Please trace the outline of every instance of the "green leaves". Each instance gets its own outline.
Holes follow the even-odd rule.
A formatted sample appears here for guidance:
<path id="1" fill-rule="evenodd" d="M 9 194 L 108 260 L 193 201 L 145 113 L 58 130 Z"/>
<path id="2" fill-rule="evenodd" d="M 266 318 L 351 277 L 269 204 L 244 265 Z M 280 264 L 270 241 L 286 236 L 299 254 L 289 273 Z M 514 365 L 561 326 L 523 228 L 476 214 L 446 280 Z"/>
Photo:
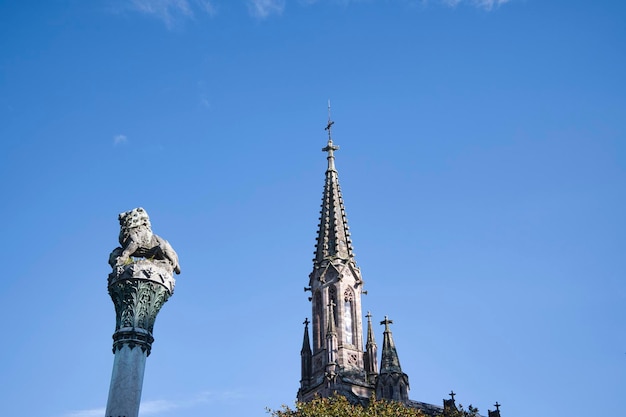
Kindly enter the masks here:
<path id="1" fill-rule="evenodd" d="M 459 404 L 459 408 L 456 410 L 448 410 L 442 415 L 436 417 L 477 417 L 479 416 L 478 412 L 478 408 L 474 407 L 470 404 L 467 410 L 464 409 L 463 405 Z"/>
<path id="2" fill-rule="evenodd" d="M 351 404 L 344 396 L 337 395 L 329 398 L 316 398 L 310 402 L 302 403 L 296 403 L 294 410 L 285 405 L 282 406 L 280 410 L 268 410 L 272 417 L 425 417 L 421 411 L 407 407 L 399 402 L 371 399 L 369 405 L 365 407 L 364 406 Z"/>

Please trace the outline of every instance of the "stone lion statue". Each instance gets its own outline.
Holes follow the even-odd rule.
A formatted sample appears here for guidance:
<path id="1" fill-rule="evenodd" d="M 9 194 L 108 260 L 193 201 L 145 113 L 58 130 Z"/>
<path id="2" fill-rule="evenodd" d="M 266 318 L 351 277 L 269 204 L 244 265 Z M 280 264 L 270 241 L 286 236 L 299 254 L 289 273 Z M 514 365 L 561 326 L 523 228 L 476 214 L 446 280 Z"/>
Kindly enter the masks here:
<path id="1" fill-rule="evenodd" d="M 146 211 L 142 208 L 135 208 L 135 209 L 119 214 L 120 231 L 119 238 L 120 247 L 114 249 L 110 255 L 109 264 L 114 268 L 118 266 L 124 265 L 130 262 L 130 257 L 140 257 L 158 260 L 163 260 L 169 262 L 176 274 L 180 274 L 180 268 L 177 254 L 167 241 L 152 232 L 149 217 Z"/>

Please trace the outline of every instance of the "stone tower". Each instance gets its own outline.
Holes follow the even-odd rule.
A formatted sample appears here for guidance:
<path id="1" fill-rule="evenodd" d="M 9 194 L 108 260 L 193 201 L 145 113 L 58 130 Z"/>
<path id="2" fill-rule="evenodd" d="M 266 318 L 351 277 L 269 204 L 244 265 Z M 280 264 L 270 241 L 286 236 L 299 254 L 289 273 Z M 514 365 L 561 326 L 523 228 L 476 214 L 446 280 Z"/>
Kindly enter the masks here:
<path id="1" fill-rule="evenodd" d="M 146 359 L 149 356 L 154 339 L 152 333 L 156 317 L 162 306 L 173 293 L 175 283 L 173 272 L 180 273 L 177 255 L 167 241 L 152 233 L 148 215 L 141 207 L 118 215 L 121 227 L 119 239 L 121 247 L 114 249 L 109 258 L 109 262 L 113 269 L 108 278 L 108 290 L 114 304 L 116 313 L 116 329 L 113 335 L 113 352 L 115 356 L 105 417 L 138 417 Z"/>
<path id="2" fill-rule="evenodd" d="M 335 164 L 334 152 L 340 148 L 333 143 L 331 132 L 333 122 L 329 120 L 326 128 L 328 135 L 327 146 L 322 149 L 328 155 L 321 209 L 321 213 L 312 272 L 309 276 L 309 285 L 305 290 L 311 291 L 312 317 L 312 350 L 310 345 L 308 321 L 305 321 L 305 330 L 301 352 L 302 376 L 298 397 L 298 401 L 308 401 L 316 395 L 327 397 L 335 392 L 345 396 L 353 402 L 365 403 L 374 391 L 376 347 L 372 336 L 368 338 L 368 351 L 363 349 L 363 333 L 361 303 L 363 283 L 360 270 L 355 261 L 347 219 Z"/>
<path id="3" fill-rule="evenodd" d="M 346 397 L 351 403 L 366 405 L 375 393 L 375 398 L 396 402 L 410 408 L 419 409 L 427 416 L 450 416 L 459 411 L 454 402 L 454 391 L 450 394 L 453 398 L 444 401 L 443 407 L 429 403 L 411 400 L 409 396 L 409 377 L 402 370 L 390 326 L 393 322 L 386 317 L 380 324 L 384 326 L 382 351 L 378 370 L 377 348 L 372 325 L 372 314 L 367 313 L 367 333 L 364 350 L 361 298 L 363 292 L 363 281 L 360 270 L 356 263 L 336 167 L 334 152 L 340 148 L 333 143 L 331 132 L 333 124 L 329 116 L 327 145 L 321 150 L 327 153 L 327 160 L 319 226 L 312 271 L 309 276 L 309 283 L 305 290 L 311 292 L 312 320 L 305 319 L 303 341 L 301 351 L 301 378 L 297 398 L 298 402 L 307 402 L 318 396 L 324 398 L 337 394 Z M 489 410 L 489 417 L 500 417 L 500 404 L 496 403 L 496 411 Z"/>

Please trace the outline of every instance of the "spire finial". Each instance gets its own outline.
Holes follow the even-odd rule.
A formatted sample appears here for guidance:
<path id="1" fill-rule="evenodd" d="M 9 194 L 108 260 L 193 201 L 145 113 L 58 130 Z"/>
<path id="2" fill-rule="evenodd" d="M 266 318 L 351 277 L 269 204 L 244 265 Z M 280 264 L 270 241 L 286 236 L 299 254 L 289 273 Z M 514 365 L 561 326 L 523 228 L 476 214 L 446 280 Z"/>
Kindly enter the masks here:
<path id="1" fill-rule="evenodd" d="M 385 332 L 390 332 L 389 328 L 389 324 L 393 324 L 393 321 L 389 319 L 388 320 L 388 316 L 385 316 L 384 320 L 380 322 L 381 325 L 385 324 Z"/>
<path id="2" fill-rule="evenodd" d="M 334 123 L 335 122 L 331 120 L 331 109 L 330 98 L 328 101 L 328 122 L 326 127 L 325 128 L 328 132 L 328 139 L 330 145 L 332 143 L 331 130 L 332 126 Z"/>
<path id="3" fill-rule="evenodd" d="M 456 395 L 452 389 L 450 393 L 449 395 L 450 395 L 452 400 L 454 400 L 454 396 Z"/>
<path id="4" fill-rule="evenodd" d="M 303 323 L 305 326 L 306 327 L 308 327 L 308 324 L 311 322 L 308 320 L 308 316 Z"/>
<path id="5" fill-rule="evenodd" d="M 499 411 L 499 407 L 502 405 L 497 402 L 493 405 L 496 407 L 496 411 Z"/>
<path id="6" fill-rule="evenodd" d="M 330 114 L 330 100 L 328 100 L 328 112 L 329 114 L 327 126 L 324 129 L 328 131 L 328 141 L 327 146 L 321 150 L 328 153 L 328 171 L 335 171 L 334 160 L 334 156 L 333 152 L 339 149 L 339 146 L 334 145 L 332 140 L 331 129 L 334 123 L 331 119 Z"/>

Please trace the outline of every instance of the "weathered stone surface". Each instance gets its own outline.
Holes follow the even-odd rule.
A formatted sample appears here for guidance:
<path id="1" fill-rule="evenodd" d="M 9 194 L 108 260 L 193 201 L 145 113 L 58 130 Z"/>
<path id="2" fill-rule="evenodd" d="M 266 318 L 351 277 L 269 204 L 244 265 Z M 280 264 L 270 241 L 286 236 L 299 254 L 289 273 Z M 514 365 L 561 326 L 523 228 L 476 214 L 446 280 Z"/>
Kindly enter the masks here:
<path id="1" fill-rule="evenodd" d="M 171 270 L 166 262 L 160 261 L 140 260 L 124 266 L 117 266 L 109 276 L 108 290 L 116 309 L 116 331 L 114 335 L 114 352 L 125 343 L 138 346 L 149 355 L 153 339 L 152 334 L 156 317 L 161 308 L 173 293 L 175 281 L 171 274 Z"/>
<path id="2" fill-rule="evenodd" d="M 116 352 L 114 362 L 106 412 L 105 417 L 116 417 L 121 416 L 130 417 L 134 417 L 138 416 L 143 382 L 146 358 L 146 354 L 140 348 L 132 348 L 128 345 L 124 345 Z"/>
<path id="3" fill-rule="evenodd" d="M 339 149 L 332 141 L 330 129 L 333 123 L 330 119 L 327 128 L 329 136 L 327 146 L 321 150 L 327 153 L 328 166 L 326 170 L 313 268 L 305 291 L 311 291 L 312 315 L 312 349 L 301 356 L 302 372 L 300 388 L 297 395 L 298 401 L 309 401 L 316 396 L 329 396 L 336 392 L 347 397 L 353 402 L 364 403 L 374 393 L 376 372 L 375 367 L 369 366 L 367 371 L 365 365 L 366 357 L 376 349 L 373 338 L 368 345 L 369 351 L 363 351 L 363 342 L 361 296 L 363 292 L 363 280 L 355 259 L 337 171 L 334 160 L 334 152 Z M 309 344 L 308 330 L 303 343 Z"/>
<path id="4" fill-rule="evenodd" d="M 113 250 L 109 258 L 109 262 L 113 269 L 108 278 L 108 291 L 115 306 L 116 316 L 116 325 L 113 337 L 113 351 L 115 356 L 107 406 L 106 417 L 137 417 L 139 408 L 146 360 L 150 353 L 154 339 L 152 334 L 156 317 L 163 305 L 173 293 L 175 285 L 173 273 L 180 273 L 177 254 L 164 239 L 152 234 L 149 219 L 144 209 L 138 208 L 119 215 L 121 229 L 119 239 L 121 246 Z"/>
<path id="5" fill-rule="evenodd" d="M 180 274 L 180 268 L 177 254 L 167 241 L 152 232 L 149 217 L 146 211 L 142 208 L 135 208 L 135 209 L 119 214 L 118 218 L 121 228 L 119 236 L 119 242 L 122 247 L 115 248 L 110 255 L 109 262 L 112 267 L 120 266 L 131 262 L 130 257 L 141 257 L 153 260 L 165 260 L 170 264 L 174 272 Z"/>

